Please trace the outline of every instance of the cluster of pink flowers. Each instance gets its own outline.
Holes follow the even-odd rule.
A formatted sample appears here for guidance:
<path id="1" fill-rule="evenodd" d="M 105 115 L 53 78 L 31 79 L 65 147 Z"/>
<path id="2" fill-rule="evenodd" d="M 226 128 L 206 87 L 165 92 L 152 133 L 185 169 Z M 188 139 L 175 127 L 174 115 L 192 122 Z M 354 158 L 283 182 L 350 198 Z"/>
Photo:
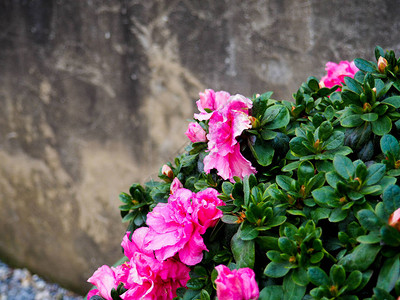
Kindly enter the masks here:
<path id="1" fill-rule="evenodd" d="M 120 297 L 127 300 L 132 299 L 171 299 L 176 296 L 176 288 L 184 286 L 189 279 L 189 268 L 175 258 L 171 258 L 164 261 L 160 261 L 155 258 L 153 251 L 146 250 L 144 240 L 150 228 L 142 227 L 136 230 L 132 235 L 132 240 L 128 240 L 129 232 L 125 236 L 121 244 L 124 250 L 125 255 L 129 260 L 125 263 L 117 267 L 101 266 L 87 281 L 97 286 L 97 289 L 91 290 L 88 295 L 88 299 L 97 294 L 107 300 L 112 300 L 111 293 L 112 288 L 116 289 L 121 282 L 126 290 Z"/>
<path id="2" fill-rule="evenodd" d="M 249 119 L 249 110 L 252 106 L 252 101 L 244 96 L 238 94 L 233 96 L 224 91 L 216 92 L 208 88 L 204 93 L 200 93 L 200 99 L 196 102 L 200 113 L 193 116 L 200 121 L 208 121 L 208 135 L 198 123 L 194 122 L 189 124 L 189 128 L 186 134 L 192 142 L 203 142 L 208 141 L 208 155 L 204 160 L 204 170 L 207 174 L 213 169 L 217 170 L 219 175 L 225 180 L 229 179 L 230 181 L 234 182 L 233 177 L 236 176 L 243 179 L 245 176 L 256 173 L 256 169 L 251 164 L 241 153 L 240 145 L 237 139 L 245 129 L 251 129 L 251 122 Z"/>
<path id="3" fill-rule="evenodd" d="M 196 193 L 184 188 L 179 188 L 169 198 L 167 203 L 159 203 L 147 216 L 147 224 L 149 227 L 149 231 L 145 238 L 146 249 L 154 251 L 156 258 L 162 261 L 178 254 L 179 259 L 187 265 L 194 265 L 202 261 L 203 255 L 203 250 L 207 250 L 201 235 L 210 227 L 214 226 L 224 213 L 216 207 L 226 205 L 223 201 L 218 198 L 219 193 L 215 189 L 209 188 L 203 191 Z"/>
<path id="4" fill-rule="evenodd" d="M 99 295 L 106 299 L 111 300 L 111 290 L 116 288 L 122 282 L 126 291 L 121 295 L 121 299 L 171 299 L 176 296 L 176 288 L 185 286 L 189 276 L 189 269 L 186 265 L 191 266 L 201 262 L 203 255 L 203 250 L 207 250 L 201 235 L 205 233 L 208 228 L 215 226 L 224 213 L 216 207 L 226 205 L 223 201 L 218 198 L 219 193 L 215 189 L 209 188 L 196 193 L 181 187 L 179 180 L 175 180 L 175 187 L 170 196 L 167 203 L 159 203 L 147 216 L 147 227 L 138 228 L 132 235 L 132 240 L 128 239 L 129 233 L 125 236 L 121 245 L 128 260 L 126 263 L 115 268 L 106 266 L 100 267 L 88 281 L 98 287 L 89 293 L 88 299 L 95 295 Z"/>
<path id="5" fill-rule="evenodd" d="M 321 78 L 320 85 L 322 87 L 332 88 L 335 85 L 341 85 L 344 81 L 344 77 L 349 77 L 353 78 L 356 73 L 357 73 L 358 69 L 355 65 L 353 61 L 352 62 L 346 61 L 342 61 L 338 64 L 331 62 L 327 62 L 325 70 L 327 71 L 327 75 Z"/>

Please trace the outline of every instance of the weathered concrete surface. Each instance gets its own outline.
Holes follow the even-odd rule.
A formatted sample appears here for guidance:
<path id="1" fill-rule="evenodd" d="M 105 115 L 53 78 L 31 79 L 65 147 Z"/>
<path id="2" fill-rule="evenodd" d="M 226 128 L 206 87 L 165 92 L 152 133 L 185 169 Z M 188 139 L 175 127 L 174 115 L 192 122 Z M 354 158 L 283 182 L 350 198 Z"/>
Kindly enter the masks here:
<path id="1" fill-rule="evenodd" d="M 130 0 L 118 1 L 4 0 L 0 5 L 0 256 L 20 266 L 24 266 L 79 292 L 84 292 L 89 287 L 84 282 L 99 265 L 113 263 L 121 254 L 119 245 L 125 226 L 120 224 L 118 193 L 127 190 L 131 183 L 155 177 L 161 164 L 173 158 L 185 143 L 186 119 L 191 118 L 198 92 L 207 87 L 248 95 L 269 90 L 275 91 L 275 98 L 288 98 L 309 75 L 322 76 L 325 62 L 361 57 L 372 58 L 374 45 L 378 44 L 385 48 L 399 49 L 400 34 L 399 7 L 394 1 L 359 0 L 355 1 L 305 0 L 150 1 Z"/>

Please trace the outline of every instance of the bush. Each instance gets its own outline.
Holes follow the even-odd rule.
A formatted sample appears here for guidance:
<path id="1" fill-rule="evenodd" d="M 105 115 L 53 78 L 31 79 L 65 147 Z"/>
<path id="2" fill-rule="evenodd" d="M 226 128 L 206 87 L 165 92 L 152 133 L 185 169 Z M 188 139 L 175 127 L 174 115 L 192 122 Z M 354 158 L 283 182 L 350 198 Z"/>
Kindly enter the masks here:
<path id="1" fill-rule="evenodd" d="M 293 95 L 294 102 L 273 100 L 271 92 L 249 98 L 206 89 L 197 102 L 198 110 L 186 133 L 191 142 L 184 153 L 160 169 L 159 181 L 131 185 L 129 192 L 120 194 L 122 220 L 129 223 L 122 245 L 126 256 L 125 263 L 116 267 L 103 266 L 88 280 L 99 288 L 88 295 L 93 299 L 196 299 L 270 299 L 396 299 L 400 294 L 400 187 L 396 184 L 400 173 L 400 69 L 400 60 L 396 60 L 394 52 L 377 47 L 375 51 L 376 63 L 357 58 L 353 63 L 327 64 L 328 74 L 320 81 L 310 76 Z"/>

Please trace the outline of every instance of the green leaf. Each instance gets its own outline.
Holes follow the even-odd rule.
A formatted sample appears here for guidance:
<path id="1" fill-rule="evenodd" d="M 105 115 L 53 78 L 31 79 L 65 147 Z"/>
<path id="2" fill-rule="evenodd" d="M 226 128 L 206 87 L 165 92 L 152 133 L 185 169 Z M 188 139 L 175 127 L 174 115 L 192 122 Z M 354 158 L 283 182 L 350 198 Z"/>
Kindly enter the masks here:
<path id="1" fill-rule="evenodd" d="M 252 152 L 258 163 L 263 166 L 267 166 L 271 164 L 273 159 L 274 154 L 274 150 L 270 144 L 261 139 L 257 139 L 255 143 L 252 147 Z"/>
<path id="2" fill-rule="evenodd" d="M 390 104 L 391 105 L 395 107 L 396 108 L 400 108 L 400 96 L 391 96 L 393 97 L 389 97 L 383 100 L 382 103 Z"/>
<path id="3" fill-rule="evenodd" d="M 368 122 L 372 122 L 377 120 L 378 118 L 378 114 L 376 113 L 366 113 L 361 115 L 361 119 Z"/>
<path id="4" fill-rule="evenodd" d="M 287 172 L 292 171 L 296 169 L 297 169 L 301 162 L 302 161 L 296 161 L 291 163 L 290 163 L 284 166 L 282 169 L 283 172 Z"/>
<path id="5" fill-rule="evenodd" d="M 308 161 L 303 161 L 299 166 L 297 172 L 298 181 L 300 185 L 305 185 L 306 182 L 314 176 L 314 171 L 315 173 L 314 167 L 312 163 Z"/>
<path id="6" fill-rule="evenodd" d="M 364 235 L 357 237 L 357 241 L 361 243 L 372 244 L 378 243 L 381 241 L 381 237 L 378 231 L 374 231 L 367 235 Z"/>
<path id="7" fill-rule="evenodd" d="M 350 77 L 344 77 L 344 80 L 347 87 L 354 92 L 358 94 L 359 94 L 364 91 L 363 90 L 361 86 L 357 81 Z"/>
<path id="8" fill-rule="evenodd" d="M 348 214 L 348 210 L 342 210 L 342 208 L 340 207 L 333 209 L 330 215 L 329 220 L 331 222 L 338 222 L 342 221 L 346 218 Z"/>
<path id="9" fill-rule="evenodd" d="M 285 106 L 281 105 L 273 105 L 266 110 L 263 118 L 261 124 L 265 129 L 278 129 L 284 127 L 288 125 L 290 120 L 290 114 L 288 110 Z"/>
<path id="10" fill-rule="evenodd" d="M 375 214 L 375 213 L 370 210 L 366 209 L 362 209 L 357 213 L 357 217 L 361 225 L 366 229 L 370 231 L 377 230 L 380 228 L 380 224 L 381 224 L 379 219 Z"/>
<path id="11" fill-rule="evenodd" d="M 266 287 L 261 290 L 259 296 L 259 300 L 267 300 L 280 299 L 284 299 L 284 296 L 282 286 L 275 285 L 271 285 Z"/>
<path id="12" fill-rule="evenodd" d="M 395 298 L 388 293 L 390 292 L 385 291 L 385 290 L 378 287 L 376 287 L 373 289 L 374 293 L 374 297 L 373 295 L 372 300 L 395 300 Z"/>
<path id="13" fill-rule="evenodd" d="M 240 238 L 238 233 L 237 233 L 232 237 L 231 242 L 231 246 L 232 252 L 238 268 L 243 268 L 247 267 L 252 268 L 254 267 L 255 255 L 255 245 L 254 240 L 248 241 L 244 241 Z"/>
<path id="14" fill-rule="evenodd" d="M 222 222 L 228 224 L 238 224 L 238 217 L 234 215 L 232 215 L 224 214 L 221 219 Z"/>
<path id="15" fill-rule="evenodd" d="M 256 238 L 256 242 L 260 247 L 263 251 L 274 250 L 280 250 L 280 249 L 278 245 L 278 238 L 269 236 L 259 236 Z"/>
<path id="16" fill-rule="evenodd" d="M 393 136 L 389 134 L 385 134 L 381 139 L 380 141 L 380 145 L 383 153 L 387 156 L 390 154 L 392 154 L 395 159 L 399 158 L 400 154 L 400 148 L 399 141 Z"/>
<path id="17" fill-rule="evenodd" d="M 365 122 L 361 119 L 361 115 L 357 114 L 353 114 L 345 117 L 341 120 L 341 125 L 344 127 L 355 127 L 359 126 Z"/>
<path id="18" fill-rule="evenodd" d="M 339 264 L 343 265 L 348 272 L 356 270 L 363 271 L 367 270 L 368 268 L 374 261 L 381 248 L 381 245 L 371 244 L 361 244 L 354 248 L 353 252 L 345 256 L 339 260 Z"/>
<path id="19" fill-rule="evenodd" d="M 354 271 L 352 271 L 346 281 L 347 286 L 347 290 L 350 291 L 355 289 L 360 286 L 361 282 L 362 284 L 363 275 L 360 271 L 356 270 Z"/>
<path id="20" fill-rule="evenodd" d="M 283 189 L 287 191 L 291 191 L 295 186 L 296 182 L 295 180 L 287 176 L 283 175 L 279 175 L 277 176 L 276 177 L 276 183 Z"/>
<path id="21" fill-rule="evenodd" d="M 240 238 L 244 241 L 248 241 L 253 240 L 259 235 L 259 231 L 256 230 L 254 226 L 249 224 L 246 221 L 245 223 L 241 223 L 243 224 L 240 231 Z M 246 227 L 245 224 L 248 224 Z"/>
<path id="22" fill-rule="evenodd" d="M 208 292 L 204 289 L 202 289 L 200 293 L 200 300 L 210 300 L 210 296 Z"/>
<path id="23" fill-rule="evenodd" d="M 292 276 L 286 276 L 283 281 L 283 287 L 284 297 L 280 299 L 301 300 L 304 296 L 306 291 L 306 287 L 305 286 L 301 286 L 295 283 L 295 282 L 292 278 Z"/>
<path id="24" fill-rule="evenodd" d="M 394 256 L 394 257 L 386 259 L 382 266 L 378 277 L 377 286 L 389 292 L 393 289 L 396 283 L 396 282 L 399 278 L 400 272 L 400 268 L 399 255 Z"/>
<path id="25" fill-rule="evenodd" d="M 317 208 L 311 211 L 311 216 L 313 220 L 317 222 L 318 221 L 322 219 L 324 219 L 328 218 L 331 212 L 332 211 L 328 208 Z"/>
<path id="26" fill-rule="evenodd" d="M 301 137 L 294 137 L 294 138 L 290 140 L 289 145 L 292 152 L 297 156 L 305 156 L 312 153 L 308 148 L 304 146 L 303 142 L 307 142 L 307 140 L 305 138 Z"/>
<path id="27" fill-rule="evenodd" d="M 294 249 L 295 251 L 295 246 L 294 246 L 292 241 L 289 238 L 285 237 L 280 237 L 278 240 L 278 245 L 281 251 L 288 254 L 293 254 Z"/>
<path id="28" fill-rule="evenodd" d="M 335 284 L 339 286 L 340 286 L 345 282 L 346 278 L 346 273 L 343 266 L 339 265 L 333 265 L 330 270 L 330 277 Z"/>
<path id="29" fill-rule="evenodd" d="M 332 135 L 323 143 L 324 149 L 328 150 L 332 150 L 338 148 L 339 146 L 343 146 L 345 136 L 343 132 L 338 131 L 334 131 Z"/>
<path id="30" fill-rule="evenodd" d="M 382 116 L 377 120 L 373 122 L 372 123 L 372 130 L 374 134 L 381 136 L 390 132 L 392 125 L 391 119 L 387 116 Z"/>
<path id="31" fill-rule="evenodd" d="M 342 155 L 338 155 L 334 157 L 333 163 L 334 167 L 337 173 L 342 177 L 347 180 L 348 180 L 353 177 L 355 172 L 355 168 L 352 161 L 348 158 Z"/>
<path id="32" fill-rule="evenodd" d="M 378 163 L 371 165 L 367 170 L 367 175 L 365 181 L 365 185 L 373 185 L 379 182 L 384 176 L 386 171 L 386 167 L 385 165 L 380 163 Z"/>
<path id="33" fill-rule="evenodd" d="M 273 139 L 277 136 L 277 132 L 267 129 L 263 129 L 261 132 L 261 135 L 264 140 L 269 140 Z"/>
<path id="34" fill-rule="evenodd" d="M 330 283 L 329 277 L 328 276 L 321 268 L 317 267 L 309 267 L 307 272 L 309 281 L 317 286 L 329 285 Z"/>
<path id="35" fill-rule="evenodd" d="M 354 61 L 355 64 L 358 69 L 364 72 L 371 72 L 369 73 L 377 72 L 376 65 L 371 62 L 365 60 L 361 58 L 356 58 Z"/>
<path id="36" fill-rule="evenodd" d="M 307 286 L 307 285 L 309 282 L 307 274 L 307 272 L 304 268 L 300 267 L 293 270 L 292 277 L 293 281 L 298 285 L 303 286 Z"/>
<path id="37" fill-rule="evenodd" d="M 290 263 L 288 262 L 280 262 L 282 263 L 272 261 L 272 262 L 269 263 L 265 269 L 264 274 L 267 276 L 274 278 L 279 278 L 285 276 L 290 270 Z"/>
<path id="38" fill-rule="evenodd" d="M 320 188 L 313 191 L 312 190 L 312 195 L 316 203 L 320 205 L 320 206 L 324 206 L 335 207 L 338 200 L 338 197 L 335 192 L 333 188 L 328 186 L 325 186 Z"/>
<path id="39" fill-rule="evenodd" d="M 384 217 L 386 218 L 384 219 L 388 219 L 391 213 L 392 213 L 399 208 L 400 208 L 400 187 L 397 185 L 391 185 L 385 189 L 383 195 L 382 194 L 383 204 L 386 213 Z"/>
<path id="40" fill-rule="evenodd" d="M 205 284 L 205 283 L 203 278 L 192 278 L 187 281 L 186 286 L 187 287 L 190 289 L 195 290 L 199 290 L 203 288 Z"/>

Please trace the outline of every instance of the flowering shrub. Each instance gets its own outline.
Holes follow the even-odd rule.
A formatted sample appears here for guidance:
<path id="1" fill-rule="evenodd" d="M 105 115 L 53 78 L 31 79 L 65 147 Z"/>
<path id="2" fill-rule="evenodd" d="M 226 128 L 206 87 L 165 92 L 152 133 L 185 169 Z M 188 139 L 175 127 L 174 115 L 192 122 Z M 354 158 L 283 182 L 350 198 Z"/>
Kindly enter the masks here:
<path id="1" fill-rule="evenodd" d="M 220 91 L 206 90 L 197 102 L 198 110 L 186 133 L 190 141 L 185 153 L 160 168 L 159 181 L 131 185 L 128 193 L 120 194 L 122 220 L 129 223 L 122 245 L 126 258 L 124 263 L 115 267 L 101 266 L 88 281 L 98 287 L 89 293 L 88 299 L 215 299 L 395 299 L 400 296 L 400 190 L 398 183 L 400 172 L 400 62 L 392 51 L 385 52 L 378 46 L 375 50 L 377 63 L 358 58 L 353 62 L 327 63 L 328 75 L 321 80 L 310 76 L 293 95 L 294 102 L 273 100 L 271 92 L 249 98 Z"/>

